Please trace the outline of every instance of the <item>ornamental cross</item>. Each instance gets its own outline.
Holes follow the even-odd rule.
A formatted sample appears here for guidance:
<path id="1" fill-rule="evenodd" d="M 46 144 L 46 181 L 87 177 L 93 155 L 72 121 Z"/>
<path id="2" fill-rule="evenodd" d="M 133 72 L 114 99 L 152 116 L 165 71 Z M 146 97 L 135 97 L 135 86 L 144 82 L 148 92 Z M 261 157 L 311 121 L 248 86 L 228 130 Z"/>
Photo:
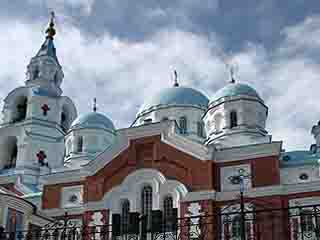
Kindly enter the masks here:
<path id="1" fill-rule="evenodd" d="M 41 108 L 43 112 L 43 115 L 46 116 L 47 116 L 47 113 L 50 109 L 48 105 L 47 104 L 43 104 Z"/>
<path id="2" fill-rule="evenodd" d="M 42 167 L 43 166 L 45 165 L 44 161 L 47 157 L 44 151 L 42 150 L 41 150 L 37 153 L 36 157 L 37 155 L 38 161 Z"/>

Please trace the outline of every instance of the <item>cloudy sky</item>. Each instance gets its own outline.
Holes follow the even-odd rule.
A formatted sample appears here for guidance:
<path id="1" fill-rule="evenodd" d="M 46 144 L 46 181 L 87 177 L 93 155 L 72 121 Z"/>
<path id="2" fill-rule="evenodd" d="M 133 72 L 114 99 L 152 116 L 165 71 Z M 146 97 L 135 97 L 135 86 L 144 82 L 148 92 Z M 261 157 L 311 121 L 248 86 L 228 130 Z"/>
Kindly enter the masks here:
<path id="1" fill-rule="evenodd" d="M 130 126 L 139 107 L 146 98 L 162 88 L 172 86 L 172 71 L 177 68 L 181 85 L 187 85 L 201 90 L 210 98 L 216 90 L 225 85 L 229 78 L 225 62 L 237 66 L 236 78 L 240 82 L 251 84 L 259 93 L 269 107 L 269 115 L 267 128 L 275 140 L 283 140 L 285 150 L 309 148 L 313 140 L 310 134 L 311 127 L 320 120 L 320 32 L 320 0 L 314 0 L 186 0 L 37 0 L 0 0 L 0 97 L 3 99 L 9 91 L 18 86 L 24 84 L 26 67 L 31 57 L 35 55 L 43 41 L 49 13 L 53 9 L 56 13 L 56 22 L 57 34 L 55 41 L 58 56 L 65 74 L 63 86 L 64 94 L 70 96 L 75 102 L 79 113 L 91 111 L 92 98 L 97 96 L 99 110 L 109 116 L 118 128 Z"/>

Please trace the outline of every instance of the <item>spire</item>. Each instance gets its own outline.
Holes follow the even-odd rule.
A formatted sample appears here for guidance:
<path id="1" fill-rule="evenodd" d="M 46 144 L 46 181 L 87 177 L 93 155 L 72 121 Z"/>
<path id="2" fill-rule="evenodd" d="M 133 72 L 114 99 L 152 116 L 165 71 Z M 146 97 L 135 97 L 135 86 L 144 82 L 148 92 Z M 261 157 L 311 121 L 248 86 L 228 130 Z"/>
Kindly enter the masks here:
<path id="1" fill-rule="evenodd" d="M 52 57 L 58 64 L 60 66 L 58 59 L 56 55 L 56 50 L 53 41 L 56 31 L 54 27 L 55 26 L 54 22 L 55 16 L 54 12 L 51 12 L 50 15 L 51 15 L 48 28 L 46 29 L 45 34 L 46 32 L 46 37 L 45 41 L 38 52 L 35 57 L 48 56 Z"/>
<path id="2" fill-rule="evenodd" d="M 63 93 L 60 87 L 63 80 L 64 75 L 56 54 L 56 49 L 54 45 L 54 37 L 56 33 L 54 26 L 54 12 L 51 12 L 51 16 L 49 21 L 49 25 L 45 32 L 46 34 L 45 40 L 37 53 L 31 60 L 27 67 L 27 74 L 26 83 L 27 85 L 31 84 L 40 86 L 43 91 L 52 96 L 59 96 Z"/>
<path id="3" fill-rule="evenodd" d="M 93 112 L 96 112 L 97 110 L 96 101 L 97 103 L 96 98 L 94 98 L 93 101 Z"/>
<path id="4" fill-rule="evenodd" d="M 174 70 L 174 87 L 179 87 L 178 79 L 178 75 L 176 70 Z"/>

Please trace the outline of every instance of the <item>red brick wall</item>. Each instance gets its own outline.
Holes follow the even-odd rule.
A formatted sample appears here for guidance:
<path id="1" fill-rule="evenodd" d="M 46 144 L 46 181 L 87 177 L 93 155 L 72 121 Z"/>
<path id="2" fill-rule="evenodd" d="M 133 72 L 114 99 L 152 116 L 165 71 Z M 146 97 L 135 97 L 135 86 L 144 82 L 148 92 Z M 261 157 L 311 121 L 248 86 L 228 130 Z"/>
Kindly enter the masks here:
<path id="1" fill-rule="evenodd" d="M 114 187 L 118 185 L 131 173 L 142 168 L 152 168 L 158 170 L 167 177 L 176 179 L 193 191 L 220 189 L 220 168 L 224 166 L 229 166 L 247 163 L 251 164 L 253 186 L 257 187 L 275 185 L 280 183 L 280 174 L 277 156 L 266 157 L 257 159 L 253 159 L 217 164 L 210 160 L 203 161 L 173 147 L 161 141 L 161 136 L 158 135 L 149 137 L 141 138 L 130 141 L 129 147 L 111 161 L 94 175 L 87 178 L 84 182 L 84 202 L 97 201 L 101 200 L 106 192 L 110 191 Z M 60 207 L 60 200 L 61 188 L 66 186 L 77 185 L 80 183 L 70 183 L 66 184 L 48 185 L 44 187 L 43 202 L 43 208 L 47 209 Z"/>
<path id="2" fill-rule="evenodd" d="M 42 201 L 42 208 L 44 209 L 59 208 L 61 203 L 60 204 L 61 196 L 61 191 L 63 187 L 74 186 L 83 184 L 83 182 L 72 182 L 70 183 L 66 183 L 50 185 L 45 185 L 43 190 Z"/>
<path id="3" fill-rule="evenodd" d="M 280 185 L 280 170 L 278 156 L 270 156 L 266 157 L 256 158 L 251 159 L 235 161 L 229 162 L 217 163 L 216 177 L 216 189 L 221 192 L 220 180 L 220 176 L 221 168 L 229 166 L 235 166 L 243 164 L 250 164 L 251 170 L 251 178 L 253 187 L 259 187 L 276 185 Z"/>
<path id="4" fill-rule="evenodd" d="M 190 188 L 194 190 L 203 190 L 214 189 L 214 163 L 211 161 L 203 161 L 181 151 L 173 147 L 162 142 L 160 136 L 154 136 L 130 141 L 130 147 L 119 155 L 93 176 L 88 177 L 85 185 L 86 191 L 85 201 L 97 201 L 101 199 L 105 193 L 122 182 L 126 176 L 138 169 L 143 168 L 152 168 L 158 170 L 167 177 L 174 178 L 183 183 Z"/>

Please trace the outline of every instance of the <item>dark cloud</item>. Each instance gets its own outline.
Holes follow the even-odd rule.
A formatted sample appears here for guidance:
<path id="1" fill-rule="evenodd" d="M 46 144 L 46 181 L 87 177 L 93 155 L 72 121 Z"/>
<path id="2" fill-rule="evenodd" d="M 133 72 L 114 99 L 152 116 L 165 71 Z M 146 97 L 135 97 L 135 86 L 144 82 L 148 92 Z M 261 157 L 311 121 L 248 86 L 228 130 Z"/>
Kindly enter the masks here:
<path id="1" fill-rule="evenodd" d="M 142 0 L 138 2 L 129 0 L 68 0 L 64 1 L 60 0 L 2 0 L 0 4 L 0 18 L 24 19 L 31 21 L 47 18 L 47 12 L 51 9 L 55 9 L 59 18 L 69 21 L 83 31 L 87 37 L 97 37 L 102 36 L 107 32 L 126 41 L 142 41 L 163 29 L 174 28 L 208 36 L 214 31 L 223 39 L 224 47 L 227 51 L 238 51 L 249 42 L 253 42 L 261 44 L 268 49 L 274 47 L 284 39 L 280 32 L 284 27 L 297 24 L 307 16 L 320 12 L 320 1 L 289 0 L 285 1 L 269 0 L 245 0 L 241 1 L 227 0 L 205 0 L 201 1 L 187 0 L 164 0 L 160 1 L 154 0 Z"/>

